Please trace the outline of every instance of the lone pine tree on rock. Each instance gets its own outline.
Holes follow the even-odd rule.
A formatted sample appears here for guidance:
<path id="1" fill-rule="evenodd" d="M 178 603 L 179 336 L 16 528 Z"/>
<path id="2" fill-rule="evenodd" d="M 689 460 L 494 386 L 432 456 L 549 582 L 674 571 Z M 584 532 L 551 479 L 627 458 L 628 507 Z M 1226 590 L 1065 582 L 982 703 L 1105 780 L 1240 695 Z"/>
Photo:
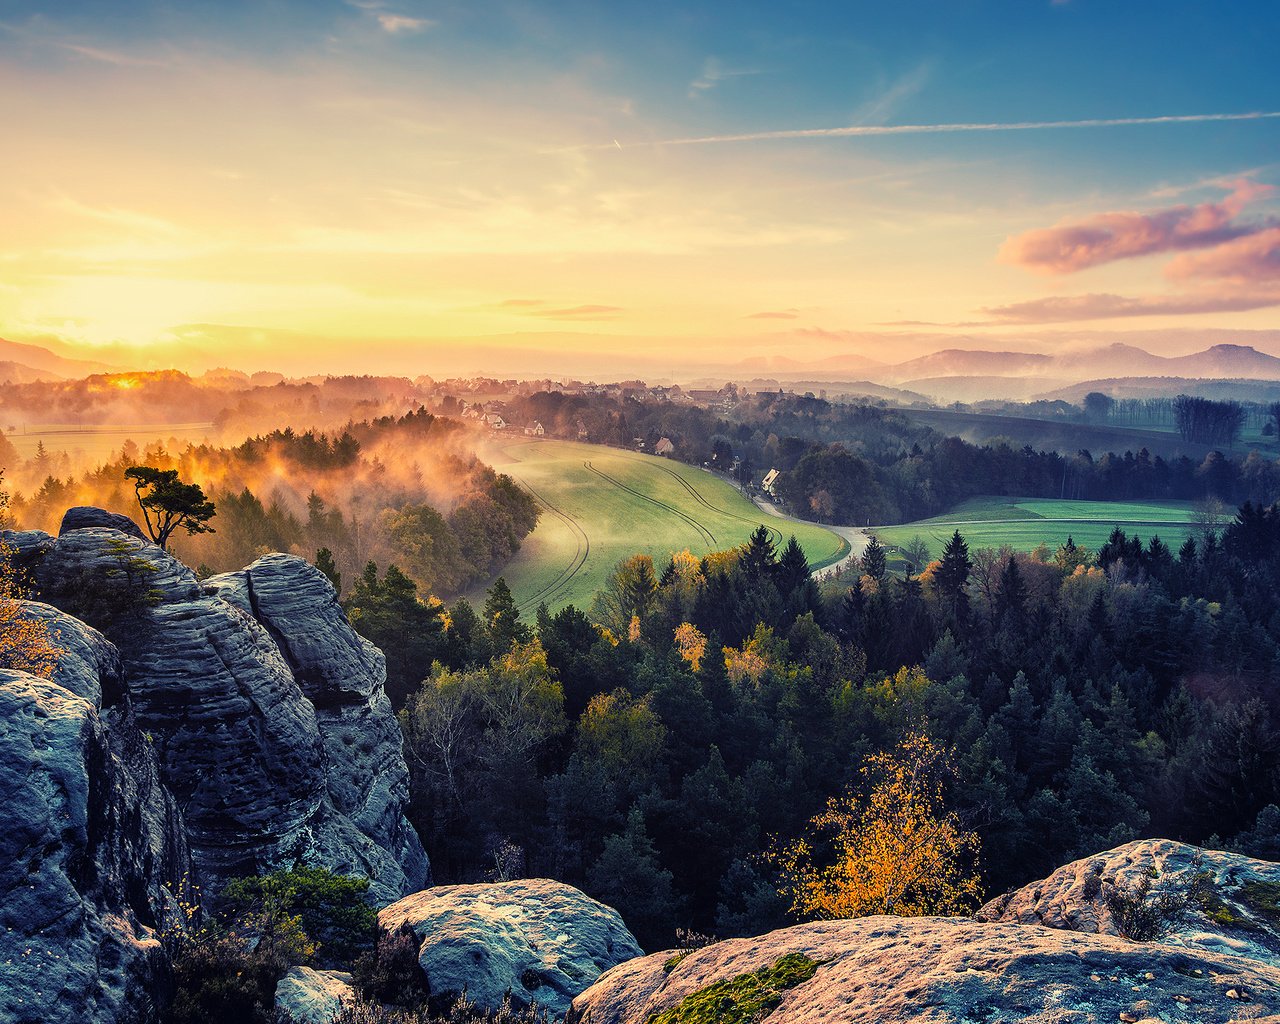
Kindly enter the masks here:
<path id="1" fill-rule="evenodd" d="M 216 513 L 215 504 L 208 499 L 199 485 L 181 482 L 177 470 L 163 470 L 146 466 L 131 466 L 125 472 L 126 479 L 133 481 L 138 502 L 143 513 L 148 531 L 153 541 L 164 550 L 172 533 L 181 526 L 191 535 L 216 532 L 209 523 Z"/>

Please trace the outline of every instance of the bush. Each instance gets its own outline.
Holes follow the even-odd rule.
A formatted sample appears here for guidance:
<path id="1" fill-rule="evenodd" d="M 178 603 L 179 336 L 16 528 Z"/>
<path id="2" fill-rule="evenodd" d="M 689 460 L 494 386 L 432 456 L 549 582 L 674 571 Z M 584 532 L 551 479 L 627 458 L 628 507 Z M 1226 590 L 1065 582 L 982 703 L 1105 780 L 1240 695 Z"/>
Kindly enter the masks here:
<path id="1" fill-rule="evenodd" d="M 1153 892 L 1153 877 L 1145 874 L 1135 889 L 1128 891 L 1113 886 L 1106 894 L 1105 901 L 1118 931 L 1124 937 L 1136 942 L 1153 942 L 1163 938 L 1182 924 L 1190 907 L 1201 902 L 1206 888 L 1210 883 L 1205 875 L 1197 873 L 1187 887 L 1179 891 L 1164 890 Z"/>

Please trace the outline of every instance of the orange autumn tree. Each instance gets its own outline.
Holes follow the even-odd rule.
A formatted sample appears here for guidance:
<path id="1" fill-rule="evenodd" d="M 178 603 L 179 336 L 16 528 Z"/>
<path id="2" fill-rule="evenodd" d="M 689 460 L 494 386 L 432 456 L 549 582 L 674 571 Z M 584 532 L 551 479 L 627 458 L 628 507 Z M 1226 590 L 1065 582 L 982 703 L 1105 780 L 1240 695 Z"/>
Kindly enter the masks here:
<path id="1" fill-rule="evenodd" d="M 47 619 L 30 614 L 21 602 L 29 595 L 13 563 L 13 550 L 6 544 L 0 542 L 0 668 L 19 670 L 47 679 L 52 677 L 56 669 L 60 652 L 56 642 L 57 638 L 50 630 Z M 0 489 L 0 526 L 8 527 L 8 494 Z"/>
<path id="2" fill-rule="evenodd" d="M 922 733 L 909 733 L 894 749 L 869 756 L 862 765 L 863 793 L 852 789 L 828 801 L 827 809 L 811 820 L 809 834 L 776 851 L 771 858 L 781 873 L 780 893 L 790 900 L 792 913 L 804 919 L 844 919 L 880 914 L 911 916 L 964 914 L 977 905 L 981 897 L 980 880 L 974 868 L 980 845 L 977 834 L 964 828 L 958 816 L 943 806 L 943 780 L 950 768 L 949 755 Z M 818 858 L 817 849 L 830 849 L 830 857 Z"/>

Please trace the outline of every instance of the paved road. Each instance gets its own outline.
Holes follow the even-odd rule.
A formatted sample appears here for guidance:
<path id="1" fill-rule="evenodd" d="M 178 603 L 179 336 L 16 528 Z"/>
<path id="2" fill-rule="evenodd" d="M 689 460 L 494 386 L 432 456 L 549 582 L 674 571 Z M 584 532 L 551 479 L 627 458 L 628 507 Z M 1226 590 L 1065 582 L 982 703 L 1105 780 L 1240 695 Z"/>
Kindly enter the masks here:
<path id="1" fill-rule="evenodd" d="M 840 570 L 853 561 L 860 558 L 870 539 L 868 534 L 860 528 L 849 526 L 837 526 L 809 521 L 786 515 L 772 503 L 757 497 L 751 498 L 759 509 L 767 514 L 787 521 L 816 526 L 832 531 L 846 540 L 850 546 L 850 551 L 841 560 L 816 570 L 812 574 L 815 579 L 821 579 Z"/>

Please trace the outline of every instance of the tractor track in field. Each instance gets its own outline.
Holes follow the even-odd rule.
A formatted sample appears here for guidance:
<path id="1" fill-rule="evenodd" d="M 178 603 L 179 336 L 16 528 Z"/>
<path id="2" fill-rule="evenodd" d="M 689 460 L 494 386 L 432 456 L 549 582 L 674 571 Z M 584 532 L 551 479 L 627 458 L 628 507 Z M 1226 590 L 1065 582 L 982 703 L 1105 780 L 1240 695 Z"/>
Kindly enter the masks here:
<path id="1" fill-rule="evenodd" d="M 584 461 L 583 466 L 590 472 L 626 491 L 678 517 L 696 530 L 713 548 L 717 543 L 715 535 L 703 525 L 693 518 L 672 505 L 650 496 L 627 485 L 595 468 L 590 461 Z"/>
<path id="2" fill-rule="evenodd" d="M 567 525 L 576 542 L 575 552 L 568 565 L 557 577 L 534 594 L 519 603 L 516 608 L 523 613 L 545 601 L 549 601 L 566 588 L 584 566 L 590 553 L 590 538 L 581 525 L 570 515 L 548 501 L 526 483 L 520 482 L 522 486 L 533 496 L 538 503 Z"/>
<path id="3" fill-rule="evenodd" d="M 777 546 L 781 546 L 783 539 L 782 531 L 759 520 L 743 516 L 717 507 L 707 499 L 691 484 L 677 472 L 665 466 L 657 466 L 661 471 L 673 477 L 690 496 L 699 504 L 718 515 L 752 525 L 764 525 Z M 641 461 L 633 459 L 630 461 Z"/>

